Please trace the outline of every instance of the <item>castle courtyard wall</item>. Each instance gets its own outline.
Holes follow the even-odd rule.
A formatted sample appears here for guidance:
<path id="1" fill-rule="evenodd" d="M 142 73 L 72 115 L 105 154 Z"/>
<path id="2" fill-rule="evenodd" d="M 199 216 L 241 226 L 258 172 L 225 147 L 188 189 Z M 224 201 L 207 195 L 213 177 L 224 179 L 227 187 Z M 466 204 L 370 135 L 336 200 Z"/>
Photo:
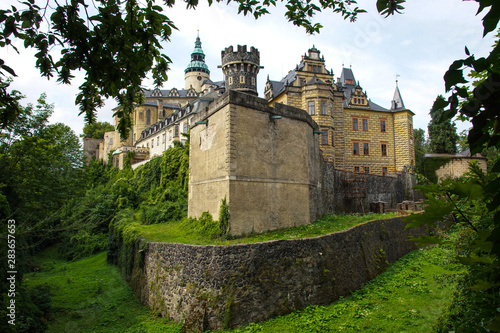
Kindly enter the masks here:
<path id="1" fill-rule="evenodd" d="M 183 332 L 199 332 L 234 327 L 264 320 L 312 305 L 325 305 L 351 293 L 382 272 L 394 261 L 415 248 L 415 244 L 407 239 L 424 233 L 423 229 L 405 229 L 402 217 L 373 221 L 339 232 L 315 238 L 271 241 L 259 243 L 221 246 L 203 246 L 169 243 L 142 243 L 138 240 L 131 252 L 118 241 L 122 238 L 115 229 L 111 231 L 110 244 L 116 244 L 108 251 L 108 260 L 119 265 L 143 304 L 176 321 L 184 321 Z M 133 254 L 132 261 L 126 259 L 122 252 Z"/>

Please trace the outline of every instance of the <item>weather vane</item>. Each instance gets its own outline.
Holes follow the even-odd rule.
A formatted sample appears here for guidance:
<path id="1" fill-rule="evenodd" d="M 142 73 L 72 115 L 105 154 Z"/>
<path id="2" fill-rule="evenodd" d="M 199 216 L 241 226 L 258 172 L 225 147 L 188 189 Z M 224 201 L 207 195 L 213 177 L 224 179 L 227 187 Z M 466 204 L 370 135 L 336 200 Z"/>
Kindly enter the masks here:
<path id="1" fill-rule="evenodd" d="M 400 75 L 396 73 L 395 75 L 396 79 L 396 85 L 398 85 L 398 78 L 402 75 Z"/>

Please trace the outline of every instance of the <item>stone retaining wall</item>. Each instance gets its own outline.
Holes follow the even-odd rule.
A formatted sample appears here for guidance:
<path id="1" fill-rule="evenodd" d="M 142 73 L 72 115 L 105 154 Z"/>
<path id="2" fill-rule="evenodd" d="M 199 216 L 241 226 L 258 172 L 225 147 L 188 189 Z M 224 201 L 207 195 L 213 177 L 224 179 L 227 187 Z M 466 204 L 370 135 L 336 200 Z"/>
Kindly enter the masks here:
<path id="1" fill-rule="evenodd" d="M 126 250 L 117 240 L 121 236 L 111 233 L 117 248 L 109 250 L 108 259 L 120 266 L 143 304 L 177 321 L 185 320 L 183 330 L 187 332 L 199 332 L 243 325 L 286 314 L 312 304 L 319 305 L 328 304 L 354 291 L 385 270 L 388 265 L 415 248 L 415 244 L 407 239 L 424 231 L 413 229 L 406 230 L 401 217 L 369 222 L 344 231 L 309 239 L 281 240 L 250 244 L 219 246 L 203 246 L 169 243 L 136 243 L 134 251 Z M 127 268 L 119 251 L 132 253 L 134 259 Z"/>

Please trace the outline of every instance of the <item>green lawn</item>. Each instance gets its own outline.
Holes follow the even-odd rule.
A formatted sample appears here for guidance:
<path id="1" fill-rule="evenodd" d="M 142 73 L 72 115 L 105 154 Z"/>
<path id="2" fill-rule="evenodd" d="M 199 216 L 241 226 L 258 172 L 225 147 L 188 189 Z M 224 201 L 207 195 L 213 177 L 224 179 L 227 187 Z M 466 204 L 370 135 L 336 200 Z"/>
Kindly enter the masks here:
<path id="1" fill-rule="evenodd" d="M 129 217 L 128 224 L 128 228 L 134 229 L 134 231 L 149 240 L 157 242 L 172 242 L 203 245 L 216 244 L 214 245 L 228 244 L 251 243 L 266 241 L 270 240 L 304 238 L 313 237 L 347 229 L 356 225 L 368 222 L 374 220 L 390 218 L 397 216 L 397 213 L 392 213 L 378 214 L 371 213 L 363 215 L 326 215 L 311 224 L 292 228 L 281 229 L 260 234 L 252 234 L 228 240 L 212 239 L 205 236 L 207 232 L 203 232 L 203 226 L 193 225 L 200 222 L 194 221 L 186 220 L 161 224 L 147 225 L 140 224 L 137 220 L 137 214 Z"/>
<path id="2" fill-rule="evenodd" d="M 455 282 L 464 268 L 452 262 L 453 254 L 452 250 L 440 247 L 433 247 L 414 251 L 398 261 L 385 272 L 359 291 L 328 306 L 311 306 L 301 311 L 235 330 L 233 332 L 378 332 L 429 332 L 433 323 L 438 316 L 448 305 L 455 286 Z M 57 258 L 57 248 L 51 248 L 41 253 L 36 259 L 42 268 L 40 272 L 25 274 L 25 281 L 27 286 L 47 283 L 55 287 L 52 302 L 55 312 L 49 324 L 49 332 L 180 332 L 181 325 L 159 317 L 140 304 L 130 288 L 123 279 L 117 267 L 106 263 L 104 252 L 78 261 L 66 262 Z"/>
<path id="3" fill-rule="evenodd" d="M 57 248 L 53 247 L 41 253 L 35 258 L 41 267 L 40 272 L 26 274 L 24 280 L 27 286 L 47 283 L 53 287 L 52 305 L 54 309 L 54 315 L 49 320 L 49 328 L 47 332 L 61 333 L 66 332 L 74 333 L 81 332 L 179 332 L 181 326 L 158 316 L 146 307 L 141 305 L 131 289 L 127 284 L 116 266 L 107 264 L 105 252 L 73 262 L 66 262 L 57 257 Z"/>

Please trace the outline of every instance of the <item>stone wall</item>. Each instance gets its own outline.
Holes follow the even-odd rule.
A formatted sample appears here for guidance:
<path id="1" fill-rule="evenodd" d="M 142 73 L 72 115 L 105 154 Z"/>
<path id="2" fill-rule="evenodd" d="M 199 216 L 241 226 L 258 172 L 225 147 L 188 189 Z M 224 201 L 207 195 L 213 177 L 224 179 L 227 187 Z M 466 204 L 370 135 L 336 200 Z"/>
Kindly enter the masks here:
<path id="1" fill-rule="evenodd" d="M 436 172 L 439 181 L 440 181 L 446 178 L 458 178 L 469 172 L 469 168 L 470 162 L 477 162 L 482 170 L 486 173 L 487 171 L 487 162 L 486 158 L 480 157 L 463 157 L 459 158 L 450 158 L 450 161 L 446 164 L 439 168 Z"/>
<path id="2" fill-rule="evenodd" d="M 147 243 L 143 240 L 136 243 L 134 250 L 119 241 L 124 238 L 112 230 L 110 244 L 115 244 L 108 253 L 109 261 L 119 265 L 142 302 L 154 310 L 177 321 L 184 320 L 183 332 L 199 332 L 243 325 L 286 314 L 312 304 L 321 305 L 328 304 L 354 291 L 385 270 L 388 265 L 415 248 L 415 244 L 407 238 L 421 234 L 422 230 L 412 229 L 406 230 L 401 218 L 368 222 L 347 230 L 315 238 L 271 241 L 261 243 L 223 246 L 202 246 L 168 243 Z"/>
<path id="3" fill-rule="evenodd" d="M 83 141 L 83 147 L 84 155 L 87 161 L 89 161 L 93 159 L 97 160 L 101 158 L 99 155 L 99 145 L 103 140 L 104 139 L 84 138 Z"/>
<path id="4" fill-rule="evenodd" d="M 325 214 L 361 213 L 370 211 L 370 203 L 382 201 L 387 203 L 386 208 L 396 208 L 397 204 L 407 200 L 416 201 L 423 199 L 423 195 L 413 190 L 413 188 L 417 183 L 416 177 L 409 173 L 402 173 L 393 175 L 383 176 L 369 174 L 357 173 L 335 169 L 333 164 L 329 163 L 323 163 L 323 179 L 320 196 L 317 200 L 321 206 L 320 211 Z"/>
<path id="5" fill-rule="evenodd" d="M 290 227 L 311 223 L 319 217 L 322 213 L 310 194 L 320 192 L 321 178 L 321 158 L 316 131 L 318 127 L 309 115 L 302 110 L 280 104 L 270 107 L 265 100 L 230 89 L 218 100 L 194 116 L 190 136 L 190 165 L 188 211 L 189 217 L 198 217 L 207 210 L 217 220 L 221 201 L 225 197 L 229 206 L 230 220 L 230 234 L 239 235 Z"/>

